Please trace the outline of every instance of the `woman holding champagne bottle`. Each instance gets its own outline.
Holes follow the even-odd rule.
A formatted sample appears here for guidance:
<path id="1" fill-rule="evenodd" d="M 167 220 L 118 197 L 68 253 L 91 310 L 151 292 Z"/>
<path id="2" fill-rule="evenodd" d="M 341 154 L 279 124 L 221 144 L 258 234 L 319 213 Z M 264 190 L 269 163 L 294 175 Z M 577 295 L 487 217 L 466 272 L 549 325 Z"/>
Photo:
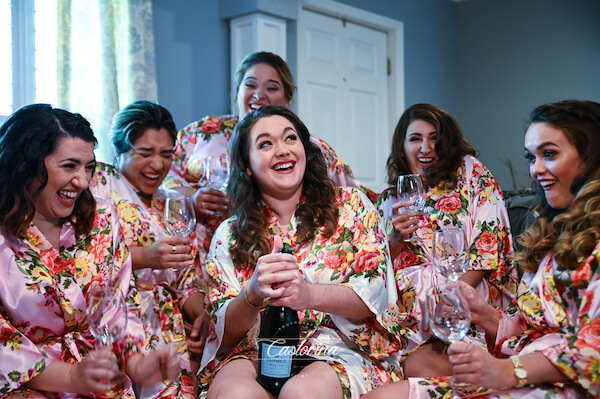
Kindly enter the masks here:
<path id="1" fill-rule="evenodd" d="M 213 321 L 203 356 L 201 373 L 208 388 L 208 398 L 230 397 L 273 398 L 271 394 L 257 382 L 257 337 L 260 326 L 260 315 L 266 305 L 288 307 L 298 312 L 300 325 L 300 347 L 296 350 L 311 359 L 302 370 L 283 385 L 278 398 L 357 398 L 368 390 L 394 379 L 391 373 L 398 365 L 390 363 L 389 356 L 396 351 L 395 337 L 399 316 L 389 305 L 395 303 L 395 291 L 385 284 L 392 277 L 386 245 L 386 238 L 376 210 L 360 190 L 353 188 L 334 188 L 327 175 L 326 166 L 318 146 L 312 143 L 308 130 L 293 112 L 284 106 L 268 105 L 247 115 L 236 127 L 232 140 L 232 171 L 228 190 L 235 215 L 222 223 L 214 235 L 206 265 L 206 275 L 210 289 L 208 299 L 210 313 Z M 279 252 L 285 243 L 291 247 L 293 254 Z"/>
<path id="2" fill-rule="evenodd" d="M 174 202 L 180 217 L 184 202 L 176 202 L 180 194 L 159 188 L 170 168 L 175 143 L 176 129 L 170 112 L 158 104 L 148 101 L 139 101 L 126 106 L 114 116 L 111 128 L 111 137 L 116 157 L 116 166 L 98 163 L 96 167 L 96 175 L 91 186 L 93 193 L 108 199 L 113 203 L 123 226 L 125 241 L 131 251 L 135 280 L 142 300 L 141 317 L 146 331 L 148 348 L 164 347 L 172 341 L 178 349 L 182 370 L 179 378 L 166 384 L 160 383 L 153 387 L 136 387 L 138 399 L 159 397 L 194 398 L 194 380 L 198 362 L 194 362 L 194 356 L 199 362 L 208 326 L 208 317 L 204 309 L 204 295 L 196 278 L 201 269 L 194 232 L 195 218 L 181 218 L 171 225 L 169 215 L 165 216 L 166 203 Z M 190 199 L 191 217 L 195 216 Z"/>
<path id="3" fill-rule="evenodd" d="M 476 287 L 493 306 L 501 310 L 509 304 L 516 292 L 517 274 L 513 263 L 507 259 L 512 243 L 507 212 L 499 186 L 490 172 L 475 156 L 475 150 L 464 138 L 460 126 L 448 112 L 432 104 L 414 104 L 403 113 L 394 132 L 391 153 L 387 162 L 388 183 L 392 186 L 381 194 L 377 204 L 383 219 L 388 221 L 389 245 L 396 277 L 400 309 L 404 309 L 410 316 L 405 322 L 405 330 L 400 338 L 405 377 L 447 375 L 451 370 L 447 357 L 445 345 L 434 337 L 428 327 L 427 296 L 431 289 L 442 290 L 448 279 L 434 268 L 434 235 L 437 230 L 446 231 L 452 229 L 462 230 L 466 243 L 468 263 L 460 279 Z M 420 203 L 422 209 L 414 209 L 414 204 L 396 199 L 399 194 L 403 195 L 401 184 L 395 185 L 407 175 L 420 175 L 424 189 Z M 466 339 L 485 347 L 484 332 L 473 329 Z M 454 280 L 456 272 L 448 276 Z"/>

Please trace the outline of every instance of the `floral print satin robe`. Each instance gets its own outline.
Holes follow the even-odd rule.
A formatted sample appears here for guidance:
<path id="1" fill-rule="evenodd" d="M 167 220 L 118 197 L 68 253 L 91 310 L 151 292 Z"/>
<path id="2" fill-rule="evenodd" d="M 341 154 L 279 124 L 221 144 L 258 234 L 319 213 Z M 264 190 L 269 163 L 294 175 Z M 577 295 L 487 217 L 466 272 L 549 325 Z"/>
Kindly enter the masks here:
<path id="1" fill-rule="evenodd" d="M 188 184 L 195 188 L 203 187 L 207 185 L 202 179 L 203 172 L 201 161 L 208 156 L 218 156 L 230 153 L 230 142 L 233 130 L 238 121 L 238 117 L 234 115 L 226 115 L 222 116 L 207 116 L 201 120 L 191 123 L 178 132 L 174 158 L 169 175 L 165 178 L 162 187 L 173 188 L 183 185 L 181 179 L 185 179 Z M 348 186 L 357 187 L 361 184 L 355 179 L 350 168 L 334 151 L 326 142 L 311 135 L 311 141 L 319 147 L 325 159 L 329 176 L 336 186 Z M 206 220 L 199 220 L 197 232 L 199 242 L 203 245 L 200 249 L 204 254 L 208 253 L 211 241 L 215 230 L 223 220 L 216 217 Z"/>
<path id="2" fill-rule="evenodd" d="M 335 205 L 339 208 L 338 226 L 332 237 L 325 238 L 319 234 L 310 242 L 298 243 L 296 237 L 296 222 L 293 218 L 286 234 L 281 230 L 273 213 L 267 208 L 262 208 L 269 220 L 269 232 L 282 237 L 293 249 L 301 271 L 308 283 L 343 285 L 352 288 L 376 316 L 365 324 L 358 324 L 346 318 L 313 310 L 298 311 L 301 328 L 301 344 L 313 357 L 328 362 L 338 374 L 345 398 L 355 398 L 378 386 L 399 379 L 395 372 L 399 366 L 391 355 L 398 350 L 395 334 L 399 327 L 401 317 L 395 307 L 396 295 L 387 247 L 387 239 L 375 208 L 362 192 L 354 188 L 338 188 Z M 222 224 L 216 232 L 205 267 L 210 290 L 208 299 L 210 312 L 213 322 L 203 355 L 202 366 L 206 366 L 201 372 L 203 381 L 207 386 L 212 376 L 227 362 L 240 357 L 257 361 L 257 339 L 260 322 L 259 318 L 238 346 L 224 359 L 216 357 L 224 332 L 225 315 L 230 301 L 237 296 L 253 273 L 233 264 L 229 253 L 234 241 L 231 232 L 233 217 Z M 342 340 L 342 336 L 351 342 L 351 346 Z M 327 348 L 320 354 L 318 348 Z"/>
<path id="3" fill-rule="evenodd" d="M 98 344 L 89 331 L 86 318 L 86 303 L 90 292 L 99 288 L 116 287 L 126 294 L 128 305 L 128 323 L 124 335 L 113 347 L 123 355 L 121 360 L 123 368 L 130 355 L 142 351 L 144 333 L 139 317 L 139 296 L 131 277 L 131 259 L 123 240 L 118 218 L 112 207 L 105 200 L 98 198 L 93 228 L 89 235 L 76 237 L 72 222 L 64 222 L 60 238 L 60 251 L 54 248 L 35 225 L 31 224 L 24 239 L 15 237 L 0 225 L 0 324 L 0 395 L 35 395 L 35 391 L 28 389 L 23 385 L 39 374 L 54 361 L 61 361 L 76 365 Z M 128 376 L 123 384 L 116 385 L 108 395 L 94 394 L 88 397 L 135 398 Z M 87 397 L 83 395 L 63 393 L 44 393 L 50 397 L 61 398 Z"/>
<path id="4" fill-rule="evenodd" d="M 399 336 L 402 349 L 400 353 L 405 356 L 432 337 L 428 326 L 427 303 L 428 294 L 436 287 L 443 287 L 446 278 L 437 273 L 432 261 L 432 249 L 433 231 L 438 228 L 451 227 L 460 227 L 465 231 L 470 253 L 470 261 L 469 270 L 480 270 L 489 271 L 489 275 L 477 287 L 478 291 L 498 309 L 503 310 L 511 303 L 517 288 L 518 276 L 514 263 L 507 258 L 512 252 L 512 240 L 506 207 L 498 184 L 488 169 L 477 158 L 466 155 L 458 172 L 458 184 L 452 191 L 444 183 L 428 190 L 425 195 L 425 203 L 423 215 L 419 221 L 419 227 L 415 233 L 420 240 L 407 243 L 399 255 L 393 260 L 393 264 L 398 291 L 400 310 L 407 313 L 403 331 Z M 397 202 L 390 188 L 380 195 L 377 205 L 382 217 L 388 224 L 388 234 L 392 231 L 391 221 L 392 205 Z M 466 340 L 485 347 L 484 333 L 472 328 Z"/>
<path id="5" fill-rule="evenodd" d="M 476 394 L 482 398 L 567 398 L 571 399 L 600 398 L 600 241 L 589 257 L 574 269 L 561 268 L 554 262 L 552 254 L 548 254 L 541 263 L 536 273 L 525 273 L 522 278 L 516 299 L 502 315 L 493 351 L 496 356 L 524 355 L 535 352 L 542 352 L 552 364 L 571 380 L 569 383 L 559 384 L 546 383 L 542 385 L 496 391 L 486 391 L 481 389 L 476 392 L 465 392 L 465 395 Z M 412 398 L 449 398 L 447 378 L 437 379 L 410 379 Z"/>
<path id="6" fill-rule="evenodd" d="M 183 303 L 190 295 L 202 291 L 196 277 L 200 269 L 200 260 L 193 232 L 191 235 L 193 251 L 196 255 L 196 268 L 182 269 L 154 269 L 146 268 L 133 271 L 133 277 L 141 297 L 141 317 L 147 338 L 146 347 L 148 351 L 173 342 L 179 353 L 182 372 L 178 380 L 167 385 L 160 383 L 154 388 L 144 388 L 143 397 L 152 396 L 152 392 L 162 398 L 193 398 L 193 377 L 190 368 L 190 358 L 187 349 L 184 322 L 181 308 Z M 152 245 L 156 239 L 166 235 L 163 220 L 163 216 L 166 194 L 164 190 L 159 189 L 152 198 L 151 206 L 147 206 L 141 201 L 134 188 L 114 166 L 97 162 L 95 175 L 90 187 L 94 194 L 105 197 L 113 203 L 122 225 L 125 243 L 130 247 Z"/>

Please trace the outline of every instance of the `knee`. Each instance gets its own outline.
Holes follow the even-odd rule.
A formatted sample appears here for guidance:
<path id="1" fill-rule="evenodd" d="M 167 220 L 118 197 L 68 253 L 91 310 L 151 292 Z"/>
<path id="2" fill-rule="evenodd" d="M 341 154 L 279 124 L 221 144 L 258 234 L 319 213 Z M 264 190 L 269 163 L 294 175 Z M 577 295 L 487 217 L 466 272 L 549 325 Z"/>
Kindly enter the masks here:
<path id="1" fill-rule="evenodd" d="M 277 399 L 292 399 L 300 397 L 304 399 L 312 399 L 318 397 L 316 390 L 320 388 L 314 385 L 316 384 L 304 384 L 301 378 L 297 379 L 291 379 L 283 386 L 279 395 Z"/>
<path id="2" fill-rule="evenodd" d="M 416 377 L 420 377 L 424 378 L 429 377 L 437 377 L 451 375 L 452 373 L 452 367 L 450 363 L 439 358 L 438 361 L 432 362 L 423 362 L 419 360 L 408 358 L 404 364 L 405 378 Z"/>
<path id="3" fill-rule="evenodd" d="M 207 393 L 207 399 L 256 399 L 265 397 L 265 391 L 260 385 L 249 383 L 245 381 L 235 381 L 234 383 L 224 384 L 211 384 Z"/>
<path id="4" fill-rule="evenodd" d="M 343 397 L 341 386 L 337 377 L 334 381 L 328 380 L 322 380 L 318 378 L 311 378 L 301 375 L 297 375 L 285 383 L 277 399 L 292 399 L 301 398 L 305 399 L 334 398 L 339 398 Z"/>

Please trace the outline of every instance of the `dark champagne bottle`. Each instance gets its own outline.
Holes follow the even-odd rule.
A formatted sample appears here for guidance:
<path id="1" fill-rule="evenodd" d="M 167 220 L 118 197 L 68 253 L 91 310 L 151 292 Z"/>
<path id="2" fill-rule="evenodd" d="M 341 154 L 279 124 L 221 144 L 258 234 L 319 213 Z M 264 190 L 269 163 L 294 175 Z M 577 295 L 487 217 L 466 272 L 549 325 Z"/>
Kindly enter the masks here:
<path id="1" fill-rule="evenodd" d="M 259 373 L 257 379 L 260 385 L 276 397 L 285 383 L 293 374 L 293 364 L 300 337 L 300 325 L 297 311 L 288 307 L 268 305 L 262 316 L 258 342 L 259 348 Z M 289 246 L 284 246 L 280 252 L 293 253 Z"/>

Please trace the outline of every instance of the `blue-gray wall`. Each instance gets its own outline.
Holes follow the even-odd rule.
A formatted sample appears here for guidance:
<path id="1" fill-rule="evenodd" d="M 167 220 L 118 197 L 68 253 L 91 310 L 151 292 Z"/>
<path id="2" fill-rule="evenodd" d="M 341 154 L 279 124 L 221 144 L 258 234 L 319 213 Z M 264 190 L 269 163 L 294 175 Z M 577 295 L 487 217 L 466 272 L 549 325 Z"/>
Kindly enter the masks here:
<path id="1" fill-rule="evenodd" d="M 588 99 L 600 102 L 600 0 L 469 0 L 458 4 L 457 20 L 459 49 L 457 55 L 458 65 L 456 101 L 457 105 L 455 115 L 464 129 L 470 141 L 480 152 L 480 157 L 496 176 L 504 190 L 528 186 L 529 180 L 523 148 L 524 124 L 530 111 L 539 104 L 570 98 Z M 510 159 L 516 175 L 514 186 L 508 166 Z"/>
<path id="2" fill-rule="evenodd" d="M 527 165 L 524 161 L 522 148 L 523 124 L 530 110 L 541 103 L 567 98 L 584 98 L 600 102 L 600 0 L 470 0 L 458 2 L 442 0 L 337 0 L 345 4 L 404 22 L 405 102 L 407 106 L 419 102 L 429 102 L 440 106 L 454 115 L 462 126 L 470 142 L 479 150 L 481 160 L 490 168 L 505 191 L 528 186 Z M 159 99 L 173 114 L 179 128 L 208 114 L 221 114 L 229 112 L 229 31 L 227 22 L 219 19 L 219 0 L 153 0 L 153 6 Z M 509 159 L 516 171 L 515 188 L 508 165 Z"/>

